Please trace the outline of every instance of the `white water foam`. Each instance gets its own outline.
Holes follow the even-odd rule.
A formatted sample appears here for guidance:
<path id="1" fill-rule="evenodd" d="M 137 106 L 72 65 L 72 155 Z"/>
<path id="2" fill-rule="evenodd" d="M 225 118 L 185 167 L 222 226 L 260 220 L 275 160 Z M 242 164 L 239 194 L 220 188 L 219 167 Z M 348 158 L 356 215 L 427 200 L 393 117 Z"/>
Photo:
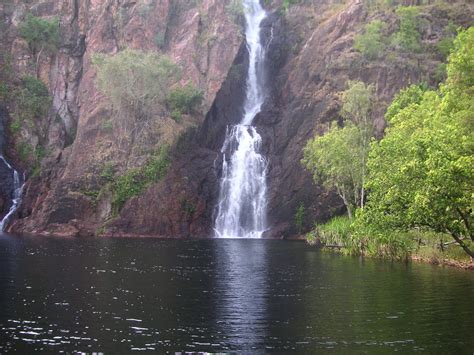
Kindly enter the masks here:
<path id="1" fill-rule="evenodd" d="M 265 98 L 263 79 L 263 67 L 265 55 L 265 51 L 260 38 L 260 26 L 266 15 L 258 0 L 243 0 L 246 22 L 246 41 L 249 54 L 249 64 L 247 80 L 246 96 L 244 106 L 244 115 L 240 123 L 227 129 L 224 145 L 221 150 L 223 157 L 222 176 L 220 184 L 220 192 L 217 217 L 215 223 L 215 236 L 221 238 L 260 238 L 266 227 L 266 179 L 267 161 L 260 152 L 261 142 L 262 140 L 255 127 L 251 125 L 254 118 L 260 111 Z"/>

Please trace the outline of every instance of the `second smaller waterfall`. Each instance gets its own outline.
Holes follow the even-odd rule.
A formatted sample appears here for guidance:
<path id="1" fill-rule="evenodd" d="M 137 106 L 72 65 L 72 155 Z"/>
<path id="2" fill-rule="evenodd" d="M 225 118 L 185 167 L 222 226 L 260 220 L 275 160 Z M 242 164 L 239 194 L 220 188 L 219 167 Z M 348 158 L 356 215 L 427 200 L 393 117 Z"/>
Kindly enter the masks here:
<path id="1" fill-rule="evenodd" d="M 0 231 L 4 231 L 6 229 L 7 225 L 11 218 L 17 210 L 21 201 L 22 188 L 23 188 L 22 180 L 24 180 L 20 175 L 6 160 L 1 154 L 0 157 L 0 161 L 2 162 L 9 168 L 13 175 L 13 190 L 11 198 L 12 200 L 12 204 L 8 212 L 0 222 Z"/>

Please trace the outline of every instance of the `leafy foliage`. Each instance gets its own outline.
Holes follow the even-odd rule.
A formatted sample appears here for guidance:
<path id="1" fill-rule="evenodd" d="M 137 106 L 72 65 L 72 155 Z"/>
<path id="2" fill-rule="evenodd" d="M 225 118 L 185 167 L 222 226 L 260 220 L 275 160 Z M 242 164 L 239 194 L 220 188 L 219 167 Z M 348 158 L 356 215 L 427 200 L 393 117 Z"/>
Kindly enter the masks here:
<path id="1" fill-rule="evenodd" d="M 423 96 L 427 89 L 424 85 L 413 85 L 409 87 L 401 90 L 388 108 L 385 117 L 388 122 L 390 122 L 392 118 L 402 110 L 412 104 L 417 104 L 421 102 Z"/>
<path id="2" fill-rule="evenodd" d="M 287 12 L 289 9 L 291 5 L 297 4 L 303 1 L 301 0 L 283 0 L 282 2 L 281 9 L 285 12 Z"/>
<path id="3" fill-rule="evenodd" d="M 130 169 L 124 174 L 119 176 L 112 185 L 112 192 L 113 194 L 112 205 L 113 212 L 116 216 L 127 200 L 135 196 L 139 196 L 149 185 L 163 178 L 167 171 L 170 162 L 168 148 L 164 146 L 155 155 L 151 157 L 145 165 L 139 168 Z"/>
<path id="4" fill-rule="evenodd" d="M 373 133 L 372 124 L 370 114 L 373 98 L 373 87 L 360 82 L 349 82 L 349 88 L 342 95 L 343 104 L 341 113 L 346 120 L 345 126 L 341 128 L 334 124 L 324 136 L 309 140 L 303 151 L 304 155 L 302 162 L 305 167 L 313 172 L 314 180 L 328 189 L 335 189 L 344 202 L 350 218 L 355 207 L 359 205 L 363 206 L 364 198 L 365 167 L 369 148 L 370 139 Z"/>
<path id="5" fill-rule="evenodd" d="M 395 10 L 400 22 L 399 31 L 394 34 L 393 40 L 393 44 L 403 50 L 407 52 L 416 52 L 420 51 L 421 47 L 420 42 L 420 33 L 418 29 L 418 22 L 417 18 L 419 11 L 417 7 L 413 6 L 400 6 Z"/>
<path id="6" fill-rule="evenodd" d="M 447 26 L 443 29 L 444 35 L 444 36 L 436 45 L 437 49 L 442 56 L 445 60 L 449 55 L 450 54 L 454 44 L 454 39 L 456 35 L 457 31 L 457 27 L 454 23 L 450 21 Z"/>
<path id="7" fill-rule="evenodd" d="M 474 86 L 474 27 L 470 27 L 469 29 L 460 32 L 454 42 L 453 51 L 449 58 L 449 63 L 447 68 L 448 76 L 447 84 L 453 89 L 466 91 L 467 94 L 471 94 Z"/>
<path id="8" fill-rule="evenodd" d="M 168 105 L 173 112 L 179 112 L 179 117 L 181 113 L 191 113 L 198 106 L 202 103 L 203 99 L 203 93 L 192 85 L 189 83 L 182 87 L 178 87 L 172 90 L 169 95 L 167 99 Z"/>
<path id="9" fill-rule="evenodd" d="M 295 225 L 298 232 L 299 233 L 301 233 L 303 229 L 304 221 L 305 208 L 303 202 L 301 202 L 298 207 L 295 214 Z"/>
<path id="10" fill-rule="evenodd" d="M 15 107 L 13 115 L 13 122 L 20 126 L 26 123 L 30 126 L 34 126 L 35 119 L 39 119 L 47 115 L 51 101 L 47 87 L 42 81 L 32 76 L 25 76 L 21 82 L 21 86 L 15 89 L 14 96 Z"/>
<path id="11" fill-rule="evenodd" d="M 378 20 L 374 20 L 366 25 L 365 29 L 363 34 L 358 34 L 355 38 L 354 48 L 363 54 L 365 58 L 370 59 L 374 59 L 380 57 L 384 51 L 386 46 L 384 42 L 384 36 L 383 31 L 385 30 L 386 26 L 382 21 Z"/>
<path id="12" fill-rule="evenodd" d="M 137 50 L 127 49 L 111 56 L 101 55 L 94 55 L 93 61 L 97 68 L 97 83 L 99 88 L 110 100 L 114 108 L 118 111 L 130 112 L 139 118 L 147 118 L 152 115 L 157 105 L 161 105 L 165 103 L 169 93 L 169 88 L 178 81 L 180 73 L 179 68 L 174 64 L 172 60 L 165 56 L 161 56 L 155 53 L 147 53 Z"/>
<path id="13" fill-rule="evenodd" d="M 327 133 L 320 137 L 316 137 L 308 141 L 304 149 L 302 163 L 306 168 L 312 172 L 315 182 L 330 190 L 335 189 L 338 194 L 343 200 L 348 212 L 349 216 L 352 216 L 352 211 L 358 203 L 358 192 L 362 186 L 361 171 L 359 167 L 360 145 L 359 139 L 360 135 L 357 126 L 351 123 L 341 128 L 336 125 L 338 124 L 333 124 Z"/>
<path id="14" fill-rule="evenodd" d="M 36 68 L 38 71 L 38 64 L 43 53 L 50 55 L 57 52 L 59 45 L 59 21 L 57 18 L 50 20 L 43 19 L 32 15 L 28 13 L 24 21 L 19 27 L 19 34 L 28 44 L 29 50 L 31 51 L 32 55 L 36 57 Z"/>
<path id="15" fill-rule="evenodd" d="M 25 21 L 19 26 L 19 33 L 22 38 L 26 40 L 31 51 L 35 55 L 42 50 L 45 50 L 51 52 L 56 52 L 59 45 L 59 19 L 48 20 L 37 17 L 31 14 L 27 14 Z"/>
<path id="16" fill-rule="evenodd" d="M 379 143 L 374 143 L 368 160 L 369 178 L 366 186 L 370 189 L 370 200 L 366 210 L 360 216 L 363 225 L 370 225 L 376 231 L 404 231 L 414 228 L 426 228 L 441 233 L 449 233 L 469 254 L 473 255 L 462 240 L 464 238 L 473 238 L 473 202 L 474 190 L 472 182 L 474 181 L 474 135 L 472 130 L 474 123 L 474 104 L 472 97 L 474 86 L 474 67 L 472 43 L 474 39 L 474 27 L 462 32 L 455 41 L 455 48 L 449 59 L 447 83 L 438 91 L 425 91 L 422 95 L 419 88 L 413 87 L 404 91 L 396 98 L 388 111 L 389 127 L 384 138 Z"/>

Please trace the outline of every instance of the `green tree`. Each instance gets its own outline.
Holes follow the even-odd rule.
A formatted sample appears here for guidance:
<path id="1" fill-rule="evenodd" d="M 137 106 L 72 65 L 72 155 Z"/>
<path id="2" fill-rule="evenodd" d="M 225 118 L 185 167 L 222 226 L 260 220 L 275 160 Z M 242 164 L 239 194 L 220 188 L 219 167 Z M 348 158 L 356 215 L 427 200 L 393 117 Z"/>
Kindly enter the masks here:
<path id="1" fill-rule="evenodd" d="M 390 123 L 385 136 L 379 143 L 374 143 L 368 161 L 369 177 L 366 185 L 370 192 L 370 201 L 360 217 L 368 224 L 379 230 L 389 230 L 404 231 L 414 228 L 423 228 L 442 233 L 449 233 L 460 246 L 473 258 L 474 254 L 465 239 L 474 241 L 473 231 L 474 161 L 474 101 L 472 97 L 474 90 L 474 69 L 473 52 L 474 28 L 472 27 L 460 33 L 454 43 L 454 49 L 449 59 L 448 68 L 448 78 L 445 85 L 440 86 L 440 92 L 426 91 L 421 96 L 419 88 L 413 87 L 402 92 L 394 101 L 388 111 L 387 119 Z"/>
<path id="2" fill-rule="evenodd" d="M 126 49 L 114 55 L 94 55 L 93 61 L 97 68 L 97 84 L 99 88 L 110 100 L 114 109 L 120 112 L 128 112 L 134 114 L 137 118 L 142 119 L 150 117 L 155 111 L 157 106 L 165 104 L 169 94 L 169 88 L 173 86 L 178 80 L 180 75 L 180 71 L 177 65 L 169 58 L 155 53 L 146 53 L 138 50 Z"/>
<path id="3" fill-rule="evenodd" d="M 393 41 L 394 45 L 401 48 L 403 50 L 409 52 L 417 52 L 421 49 L 420 40 L 420 33 L 418 29 L 418 22 L 417 18 L 419 11 L 417 7 L 413 6 L 399 6 L 396 10 L 396 14 L 398 15 L 400 23 L 399 27 L 399 31 L 394 34 Z"/>
<path id="4" fill-rule="evenodd" d="M 33 127 L 35 124 L 35 119 L 40 119 L 47 115 L 51 102 L 51 98 L 49 95 L 48 89 L 42 81 L 33 76 L 27 76 L 21 79 L 21 86 L 20 86 L 14 90 L 14 98 L 15 108 L 12 115 L 14 119 L 13 123 L 15 123 L 20 126 L 25 123 L 28 125 Z"/>
<path id="5" fill-rule="evenodd" d="M 39 62 L 43 53 L 52 54 L 57 52 L 59 45 L 59 19 L 47 20 L 34 16 L 28 13 L 23 23 L 19 27 L 19 34 L 28 44 L 29 50 L 36 59 L 36 70 L 38 71 Z"/>
<path id="6" fill-rule="evenodd" d="M 364 186 L 365 182 L 367 156 L 370 148 L 370 140 L 373 135 L 373 124 L 370 116 L 374 95 L 374 89 L 373 85 L 366 86 L 363 82 L 357 81 L 349 81 L 348 84 L 349 88 L 343 92 L 342 97 L 343 105 L 341 111 L 342 116 L 347 119 L 352 121 L 356 126 L 358 130 L 359 136 L 357 151 L 359 152 L 358 162 L 359 164 L 361 184 L 360 195 L 360 207 L 363 208 L 365 199 L 365 190 Z"/>
<path id="7" fill-rule="evenodd" d="M 351 122 L 347 122 L 346 126 L 340 128 L 334 123 L 326 134 L 320 137 L 316 137 L 308 141 L 303 151 L 303 155 L 302 164 L 313 173 L 314 181 L 329 190 L 335 190 L 343 201 L 350 218 L 353 216 L 353 211 L 359 203 L 360 193 L 362 186 L 361 170 L 359 165 L 361 153 L 360 148 L 360 133 L 358 127 Z"/>
<path id="8" fill-rule="evenodd" d="M 202 103 L 203 99 L 203 93 L 192 85 L 193 84 L 189 83 L 187 85 L 174 88 L 170 93 L 167 99 L 167 103 L 171 110 L 172 111 L 179 111 L 179 113 L 191 113 L 198 106 Z"/>
<path id="9" fill-rule="evenodd" d="M 386 27 L 385 23 L 379 20 L 374 20 L 366 25 L 363 34 L 358 34 L 355 38 L 354 48 L 360 52 L 368 59 L 373 59 L 378 58 L 382 54 L 385 49 L 384 36 L 383 32 Z"/>
<path id="10" fill-rule="evenodd" d="M 347 90 L 342 93 L 342 103 L 341 114 L 345 119 L 345 125 L 341 128 L 334 123 L 325 135 L 308 141 L 304 149 L 303 165 L 313 173 L 315 182 L 320 183 L 327 189 L 334 189 L 342 199 L 346 207 L 349 217 L 352 218 L 354 209 L 359 206 L 363 209 L 365 197 L 364 185 L 365 181 L 367 155 L 370 147 L 370 140 L 373 134 L 373 129 L 370 114 L 373 98 L 374 86 L 366 86 L 363 82 L 349 81 Z"/>

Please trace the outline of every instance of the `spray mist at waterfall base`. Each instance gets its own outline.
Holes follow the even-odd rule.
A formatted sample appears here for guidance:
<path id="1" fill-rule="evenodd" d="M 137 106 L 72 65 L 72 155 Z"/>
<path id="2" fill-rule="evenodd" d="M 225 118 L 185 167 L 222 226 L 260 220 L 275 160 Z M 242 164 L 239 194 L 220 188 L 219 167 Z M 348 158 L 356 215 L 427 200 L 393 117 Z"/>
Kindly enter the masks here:
<path id="1" fill-rule="evenodd" d="M 266 229 L 266 194 L 267 188 L 266 183 L 267 161 L 260 152 L 262 140 L 255 127 L 251 125 L 254 118 L 260 111 L 265 98 L 264 83 L 264 65 L 265 52 L 261 42 L 260 33 L 260 26 L 266 15 L 258 0 L 243 0 L 245 12 L 246 24 L 246 40 L 249 57 L 249 61 L 246 96 L 244 104 L 244 115 L 240 124 L 227 128 L 225 140 L 221 151 L 223 155 L 222 176 L 220 183 L 220 191 L 217 216 L 215 222 L 215 236 L 219 238 L 259 238 Z"/>

